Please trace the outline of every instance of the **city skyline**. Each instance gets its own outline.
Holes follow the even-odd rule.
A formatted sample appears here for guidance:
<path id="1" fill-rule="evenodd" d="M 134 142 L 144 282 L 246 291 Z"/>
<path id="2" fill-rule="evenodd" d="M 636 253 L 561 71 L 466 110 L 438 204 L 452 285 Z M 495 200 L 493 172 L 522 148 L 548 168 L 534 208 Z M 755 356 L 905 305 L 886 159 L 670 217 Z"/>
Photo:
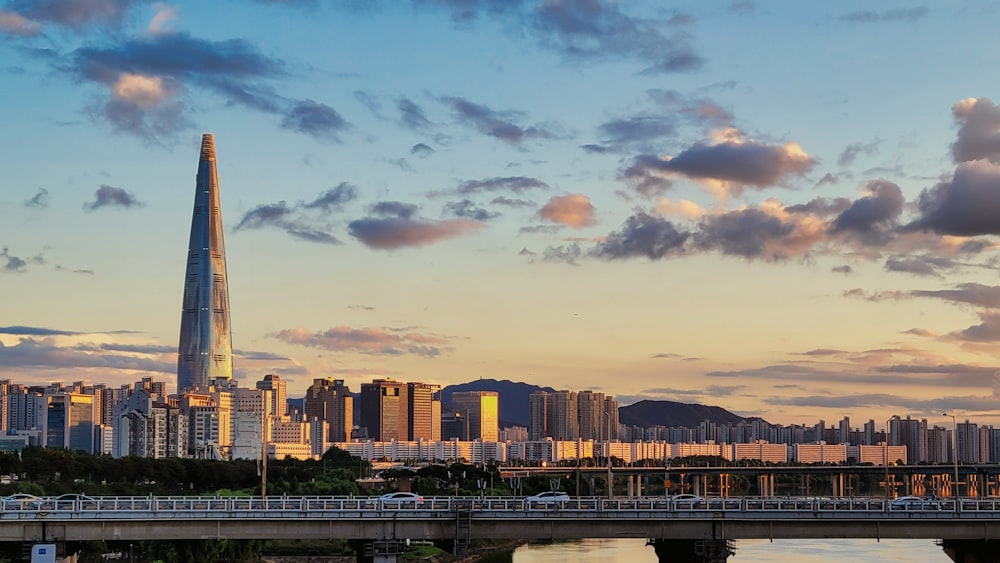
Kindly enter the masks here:
<path id="1" fill-rule="evenodd" d="M 272 372 L 288 382 L 290 395 L 303 396 L 315 378 L 343 379 L 351 389 L 379 377 L 444 386 L 486 377 L 613 395 L 622 407 L 644 398 L 714 405 L 776 423 L 914 415 L 949 427 L 945 412 L 991 424 L 1000 412 L 1000 296 L 995 235 L 1000 233 L 1000 111 L 991 99 L 995 5 L 972 0 L 942 6 L 907 3 L 679 2 L 670 10 L 655 2 L 342 2 L 326 1 L 227 3 L 112 1 L 0 2 L 0 99 L 10 110 L 0 135 L 8 159 L 0 206 L 0 283 L 9 297 L 0 326 L 0 376 L 28 383 L 85 380 L 124 384 L 148 374 L 176 383 L 182 252 L 190 206 L 191 161 L 205 131 L 213 131 L 222 155 L 234 376 L 246 388 Z"/>

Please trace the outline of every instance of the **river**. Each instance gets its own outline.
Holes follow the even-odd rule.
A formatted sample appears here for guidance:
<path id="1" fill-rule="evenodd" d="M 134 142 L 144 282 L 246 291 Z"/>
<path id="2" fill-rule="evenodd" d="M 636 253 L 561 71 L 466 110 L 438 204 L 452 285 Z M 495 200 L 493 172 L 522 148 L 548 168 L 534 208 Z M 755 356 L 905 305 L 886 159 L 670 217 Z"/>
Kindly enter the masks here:
<path id="1" fill-rule="evenodd" d="M 728 559 L 730 563 L 772 563 L 776 561 L 793 561 L 797 563 L 846 563 L 865 562 L 948 563 L 952 560 L 931 540 L 883 540 L 879 542 L 873 540 L 841 539 L 835 540 L 741 540 L 736 542 L 736 554 Z M 588 539 L 578 541 L 544 544 L 528 544 L 517 548 L 513 554 L 512 563 L 567 563 L 571 562 L 656 563 L 657 559 L 651 546 L 645 546 L 645 540 L 625 539 L 606 540 Z"/>

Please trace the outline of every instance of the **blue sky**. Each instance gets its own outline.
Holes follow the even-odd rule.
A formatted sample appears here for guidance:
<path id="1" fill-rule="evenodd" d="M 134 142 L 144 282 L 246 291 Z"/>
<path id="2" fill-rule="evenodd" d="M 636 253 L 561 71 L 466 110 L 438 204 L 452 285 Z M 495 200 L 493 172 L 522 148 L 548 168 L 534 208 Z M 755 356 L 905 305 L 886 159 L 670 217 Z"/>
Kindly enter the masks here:
<path id="1" fill-rule="evenodd" d="M 0 199 L 0 280 L 6 297 L 0 336 L 0 375 L 24 382 L 89 380 L 120 384 L 147 375 L 174 382 L 184 259 L 200 134 L 214 133 L 219 159 L 238 378 L 250 385 L 266 373 L 279 373 L 301 394 L 314 377 L 344 378 L 354 388 L 376 376 L 446 384 L 491 377 L 614 394 L 625 404 L 644 397 L 711 404 L 785 423 L 909 414 L 941 421 L 946 410 L 988 423 L 997 413 L 1000 319 L 996 248 L 1000 222 L 1000 110 L 995 106 L 996 10 L 990 2 L 616 2 L 608 0 L 503 0 L 142 2 L 131 0 L 15 0 L 0 3 L 0 62 L 4 175 Z"/>

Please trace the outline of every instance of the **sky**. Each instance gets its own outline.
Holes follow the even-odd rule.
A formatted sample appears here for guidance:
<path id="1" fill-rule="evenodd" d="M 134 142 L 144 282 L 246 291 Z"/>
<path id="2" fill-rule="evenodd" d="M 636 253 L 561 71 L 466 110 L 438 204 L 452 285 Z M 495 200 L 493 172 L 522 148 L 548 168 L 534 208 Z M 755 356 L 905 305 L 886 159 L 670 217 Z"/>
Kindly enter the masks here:
<path id="1" fill-rule="evenodd" d="M 376 377 L 450 385 L 487 377 L 615 395 L 623 406 L 647 398 L 714 405 L 783 425 L 851 417 L 853 425 L 907 415 L 951 426 L 945 412 L 986 424 L 998 423 L 1000 397 L 1000 108 L 994 102 L 1000 49 L 993 1 L 891 2 L 520 0 L 296 0 L 153 2 L 134 0 L 0 0 L 0 289 L 0 377 L 23 383 L 84 380 L 118 386 L 150 375 L 174 386 L 183 278 L 201 133 L 215 134 L 226 240 L 236 378 L 246 387 L 271 372 L 289 381 L 289 396 L 302 395 L 314 377 L 344 379 L 353 390 Z"/>

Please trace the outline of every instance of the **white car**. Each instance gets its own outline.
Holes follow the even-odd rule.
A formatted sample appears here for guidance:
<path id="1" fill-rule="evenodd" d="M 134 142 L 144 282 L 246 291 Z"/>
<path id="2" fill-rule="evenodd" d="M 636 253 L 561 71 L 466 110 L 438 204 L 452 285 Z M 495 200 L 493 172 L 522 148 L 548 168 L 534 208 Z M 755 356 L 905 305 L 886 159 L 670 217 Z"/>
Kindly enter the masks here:
<path id="1" fill-rule="evenodd" d="M 941 510 L 942 506 L 940 501 L 916 496 L 905 496 L 894 499 L 890 503 L 890 510 Z"/>
<path id="2" fill-rule="evenodd" d="M 383 506 L 392 508 L 413 507 L 423 500 L 422 496 L 418 494 L 410 492 L 394 492 L 379 496 L 378 499 Z"/>
<path id="3" fill-rule="evenodd" d="M 670 499 L 675 508 L 686 509 L 697 508 L 703 503 L 704 499 L 697 495 L 685 493 L 671 496 Z"/>
<path id="4" fill-rule="evenodd" d="M 527 497 L 525 501 L 528 506 L 539 504 L 551 505 L 564 503 L 570 500 L 570 496 L 566 493 L 561 491 L 548 491 Z"/>

